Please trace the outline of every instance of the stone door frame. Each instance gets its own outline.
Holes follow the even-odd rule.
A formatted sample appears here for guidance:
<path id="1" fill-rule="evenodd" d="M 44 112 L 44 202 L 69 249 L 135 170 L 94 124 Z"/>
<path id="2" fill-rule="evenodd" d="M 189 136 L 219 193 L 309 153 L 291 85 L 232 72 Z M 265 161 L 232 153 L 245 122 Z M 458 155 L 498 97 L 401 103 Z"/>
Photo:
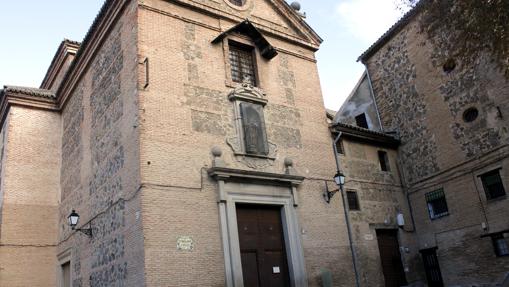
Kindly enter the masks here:
<path id="1" fill-rule="evenodd" d="M 298 204 L 296 187 L 304 178 L 287 175 L 265 174 L 257 173 L 256 179 L 243 173 L 243 177 L 227 176 L 223 174 L 219 175 L 213 171 L 209 171 L 210 175 L 216 177 L 218 184 L 218 203 L 221 233 L 225 264 L 226 282 L 226 287 L 244 287 L 243 279 L 240 248 L 237 223 L 236 208 L 236 203 L 281 206 L 281 216 L 291 287 L 307 287 L 307 277 L 296 208 Z"/>

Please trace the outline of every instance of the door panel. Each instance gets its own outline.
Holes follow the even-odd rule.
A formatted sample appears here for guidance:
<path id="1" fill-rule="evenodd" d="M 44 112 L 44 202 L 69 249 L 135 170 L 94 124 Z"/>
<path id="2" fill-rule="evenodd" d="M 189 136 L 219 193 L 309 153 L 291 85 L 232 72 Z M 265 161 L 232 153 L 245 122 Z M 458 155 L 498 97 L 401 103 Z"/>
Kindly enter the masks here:
<path id="1" fill-rule="evenodd" d="M 279 287 L 290 286 L 287 262 L 281 218 L 281 207 L 260 205 L 237 205 L 237 218 L 244 284 L 247 287 Z"/>
<path id="2" fill-rule="evenodd" d="M 385 280 L 385 287 L 398 287 L 407 285 L 406 278 L 401 260 L 401 257 L 399 249 L 399 245 L 397 237 L 397 230 L 389 229 L 378 229 L 376 231 L 382 266 L 383 271 Z"/>
<path id="3" fill-rule="evenodd" d="M 429 249 L 421 250 L 422 257 L 426 275 L 429 287 L 442 287 L 444 286 L 437 255 L 436 254 L 436 248 L 431 248 Z"/>

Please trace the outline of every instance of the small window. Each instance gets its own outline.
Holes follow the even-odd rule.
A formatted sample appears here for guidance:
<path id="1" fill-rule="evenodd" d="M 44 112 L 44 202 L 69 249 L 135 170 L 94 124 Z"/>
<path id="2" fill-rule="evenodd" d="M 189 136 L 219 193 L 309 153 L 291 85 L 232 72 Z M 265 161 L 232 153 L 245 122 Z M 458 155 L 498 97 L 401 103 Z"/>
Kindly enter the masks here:
<path id="1" fill-rule="evenodd" d="M 253 49 L 252 47 L 247 46 L 230 42 L 229 49 L 229 56 L 231 71 L 231 77 L 233 82 L 241 83 L 245 81 L 256 87 L 255 65 Z"/>
<path id="2" fill-rule="evenodd" d="M 509 238 L 502 233 L 498 233 L 500 234 L 492 235 L 492 241 L 494 246 L 495 254 L 500 257 L 501 256 L 509 256 Z M 506 235 L 509 233 L 505 233 Z"/>
<path id="3" fill-rule="evenodd" d="M 480 176 L 486 195 L 488 200 L 499 198 L 505 196 L 506 194 L 500 175 L 499 170 L 495 170 L 484 174 Z"/>
<path id="4" fill-rule="evenodd" d="M 244 135 L 244 141 L 245 151 L 247 154 L 258 155 L 268 155 L 269 149 L 267 139 L 264 119 L 263 112 L 263 107 L 260 105 L 249 103 L 240 103 L 240 114 L 242 119 L 242 123 Z"/>
<path id="5" fill-rule="evenodd" d="M 360 210 L 360 206 L 359 204 L 357 192 L 353 191 L 347 191 L 347 198 L 349 210 L 353 210 L 357 211 Z"/>
<path id="6" fill-rule="evenodd" d="M 70 287 L 71 285 L 71 273 L 70 262 L 67 262 L 61 265 L 62 282 L 61 286 L 64 287 Z"/>
<path id="7" fill-rule="evenodd" d="M 360 127 L 368 129 L 369 128 L 368 126 L 367 119 L 365 113 L 363 113 L 355 117 L 356 123 L 357 126 Z"/>
<path id="8" fill-rule="evenodd" d="M 436 219 L 445 216 L 449 215 L 448 207 L 443 189 L 440 189 L 435 191 L 427 193 L 425 194 L 428 209 L 430 218 L 432 219 Z"/>
<path id="9" fill-rule="evenodd" d="M 342 140 L 338 140 L 336 143 L 336 149 L 338 154 L 342 154 L 343 155 L 345 154 L 344 151 L 343 141 Z"/>
<path id="10" fill-rule="evenodd" d="M 476 120 L 479 114 L 479 111 L 474 107 L 470 108 L 468 108 L 463 114 L 463 120 L 468 123 Z"/>
<path id="11" fill-rule="evenodd" d="M 387 152 L 383 151 L 378 151 L 378 155 L 379 159 L 380 167 L 382 171 L 390 171 L 389 159 L 388 158 Z"/>

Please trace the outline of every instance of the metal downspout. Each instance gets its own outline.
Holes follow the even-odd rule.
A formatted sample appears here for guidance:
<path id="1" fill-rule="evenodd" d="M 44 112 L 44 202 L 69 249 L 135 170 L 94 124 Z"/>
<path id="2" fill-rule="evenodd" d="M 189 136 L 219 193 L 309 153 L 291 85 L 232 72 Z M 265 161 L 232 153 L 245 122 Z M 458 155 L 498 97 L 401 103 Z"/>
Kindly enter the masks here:
<path id="1" fill-rule="evenodd" d="M 353 265 L 355 276 L 356 283 L 356 287 L 360 287 L 360 282 L 359 275 L 357 267 L 357 258 L 354 247 L 353 242 L 351 229 L 348 211 L 344 194 L 343 186 L 341 184 L 339 187 L 340 189 L 342 201 L 344 209 L 345 220 L 347 227 L 349 242 L 352 258 Z M 339 132 L 333 143 L 333 147 L 335 160 L 338 174 L 340 172 L 340 168 L 339 157 L 337 149 L 337 142 L 341 139 L 342 132 Z"/>

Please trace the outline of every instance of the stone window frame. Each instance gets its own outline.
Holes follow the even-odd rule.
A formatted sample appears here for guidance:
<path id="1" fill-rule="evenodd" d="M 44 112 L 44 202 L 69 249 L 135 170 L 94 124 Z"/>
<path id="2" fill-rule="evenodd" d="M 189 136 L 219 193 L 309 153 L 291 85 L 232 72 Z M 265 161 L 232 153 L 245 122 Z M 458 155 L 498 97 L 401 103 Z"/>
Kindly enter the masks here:
<path id="1" fill-rule="evenodd" d="M 256 46 L 250 38 L 244 35 L 238 33 L 234 35 L 229 35 L 222 40 L 223 48 L 223 58 L 225 65 L 225 86 L 232 88 L 240 84 L 232 80 L 231 72 L 230 53 L 230 45 L 235 45 L 247 47 L 252 48 L 253 58 L 253 66 L 255 78 L 256 87 L 261 88 L 263 84 L 261 80 L 259 69 L 259 64 L 262 60 L 261 56 Z"/>
<path id="2" fill-rule="evenodd" d="M 62 252 L 58 255 L 57 256 L 57 282 L 56 286 L 60 287 L 64 287 L 63 278 L 63 274 L 62 265 L 69 263 L 70 267 L 70 281 L 72 287 L 73 277 L 72 267 L 74 262 L 74 261 L 72 257 L 72 250 L 73 249 L 69 248 Z"/>

